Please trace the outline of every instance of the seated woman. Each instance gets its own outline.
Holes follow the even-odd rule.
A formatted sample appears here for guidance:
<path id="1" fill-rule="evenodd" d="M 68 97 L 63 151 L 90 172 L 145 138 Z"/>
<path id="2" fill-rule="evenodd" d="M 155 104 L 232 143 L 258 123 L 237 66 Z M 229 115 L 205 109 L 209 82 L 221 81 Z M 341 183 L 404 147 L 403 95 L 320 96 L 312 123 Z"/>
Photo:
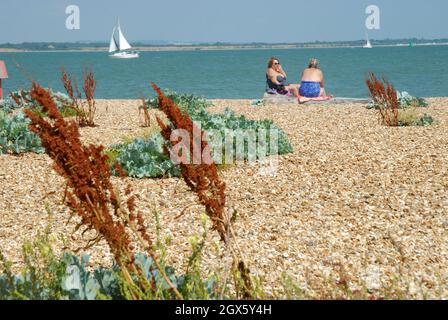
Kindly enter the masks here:
<path id="1" fill-rule="evenodd" d="M 310 61 L 308 68 L 303 71 L 302 75 L 300 88 L 299 92 L 301 96 L 309 98 L 326 97 L 326 93 L 324 87 L 324 77 L 323 72 L 319 69 L 318 64 L 318 60 L 313 57 Z"/>
<path id="2" fill-rule="evenodd" d="M 268 62 L 268 68 L 266 72 L 267 87 L 272 90 L 278 93 L 283 94 L 291 93 L 295 97 L 299 96 L 298 84 L 287 84 L 287 77 L 286 73 L 283 69 L 278 59 L 274 57 L 271 57 Z"/>

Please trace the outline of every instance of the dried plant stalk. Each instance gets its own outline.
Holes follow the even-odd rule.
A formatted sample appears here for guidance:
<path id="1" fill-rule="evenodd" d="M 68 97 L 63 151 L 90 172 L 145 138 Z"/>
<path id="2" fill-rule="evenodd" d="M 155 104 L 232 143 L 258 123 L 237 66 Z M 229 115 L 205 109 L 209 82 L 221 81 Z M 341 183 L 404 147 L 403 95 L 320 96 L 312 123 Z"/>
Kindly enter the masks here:
<path id="1" fill-rule="evenodd" d="M 202 160 L 200 164 L 184 163 L 180 163 L 181 172 L 184 179 L 189 188 L 198 195 L 199 201 L 206 208 L 206 213 L 210 218 L 213 225 L 213 229 L 217 231 L 220 236 L 222 242 L 227 242 L 228 226 L 225 222 L 224 211 L 226 197 L 225 196 L 225 183 L 219 179 L 215 163 L 205 164 Z M 178 106 L 170 99 L 165 96 L 158 86 L 152 83 L 152 86 L 158 95 L 158 101 L 160 109 L 164 112 L 172 124 L 173 128 L 165 124 L 161 119 L 157 117 L 157 121 L 162 130 L 161 132 L 164 138 L 169 142 L 173 129 L 182 129 L 189 133 L 191 143 L 189 151 L 190 159 L 194 159 L 194 150 L 210 150 L 206 141 L 202 139 L 203 133 L 195 125 L 187 113 L 183 114 Z M 195 137 L 193 132 L 201 132 L 200 137 Z M 165 152 L 169 155 L 169 150 L 165 147 Z"/>
<path id="2" fill-rule="evenodd" d="M 95 126 L 94 119 L 96 111 L 96 104 L 94 99 L 94 95 L 96 88 L 96 81 L 93 72 L 84 72 L 83 77 L 83 89 L 86 99 L 85 103 L 82 100 L 82 96 L 78 88 L 76 81 L 73 81 L 72 77 L 67 73 L 63 67 L 61 69 L 61 80 L 66 91 L 68 95 L 73 101 L 72 106 L 76 113 L 76 117 L 78 125 L 82 127 L 88 126 L 92 127 Z"/>
<path id="3" fill-rule="evenodd" d="M 130 185 L 126 190 L 126 209 L 121 206 L 121 202 L 110 180 L 110 171 L 107 163 L 108 157 L 103 154 L 104 147 L 91 145 L 87 146 L 82 145 L 77 122 L 67 122 L 61 115 L 49 92 L 41 87 L 37 83 L 33 83 L 31 95 L 42 107 L 49 119 L 45 119 L 27 108 L 24 112 L 31 119 L 30 130 L 39 136 L 47 154 L 53 159 L 55 171 L 67 180 L 66 203 L 72 210 L 72 214 L 76 214 L 81 218 L 81 222 L 77 229 L 83 226 L 88 230 L 94 230 L 99 236 L 93 240 L 94 244 L 100 239 L 104 239 L 107 243 L 131 288 L 137 289 L 133 293 L 133 297 L 139 299 L 139 293 L 152 288 L 149 284 L 146 288 L 144 281 L 139 283 L 141 287 L 136 285 L 130 274 L 141 274 L 141 270 L 134 264 L 134 254 L 131 243 L 131 236 L 125 227 L 129 227 L 137 237 L 142 245 L 152 257 L 162 275 L 178 297 L 183 298 L 158 264 L 152 248 L 153 243 L 146 231 L 143 218 L 140 213 L 135 214 L 135 202 Z"/>
<path id="4" fill-rule="evenodd" d="M 378 79 L 374 73 L 370 73 L 366 80 L 367 87 L 374 102 L 378 107 L 379 113 L 381 120 L 382 124 L 389 126 L 395 126 L 395 127 L 399 125 L 398 118 L 399 101 L 398 100 L 397 93 L 393 85 L 387 80 L 383 77 L 382 81 Z"/>
<path id="5" fill-rule="evenodd" d="M 225 194 L 225 183 L 221 181 L 218 175 L 216 165 L 213 161 L 210 153 L 206 164 L 203 160 L 198 164 L 180 162 L 182 177 L 191 190 L 197 194 L 201 204 L 205 206 L 206 212 L 213 224 L 213 229 L 217 231 L 220 236 L 221 240 L 232 253 L 234 263 L 238 266 L 234 274 L 242 279 L 241 286 L 238 280 L 235 284 L 235 291 L 245 299 L 252 299 L 253 284 L 249 269 L 246 265 L 242 252 L 235 240 L 235 234 L 232 227 L 231 219 L 225 212 L 226 197 Z M 171 141 L 171 135 L 174 129 L 182 129 L 188 132 L 190 144 L 188 159 L 193 160 L 195 157 L 195 150 L 211 150 L 207 142 L 203 139 L 204 133 L 197 128 L 187 113 L 182 113 L 179 107 L 170 99 L 166 97 L 157 85 L 151 83 L 158 96 L 158 101 L 160 109 L 164 112 L 171 124 L 171 126 L 166 125 L 161 119 L 157 117 L 157 121 L 161 129 L 161 134 L 167 141 Z M 170 153 L 167 147 L 165 147 L 165 153 L 169 155 Z M 226 286 L 227 280 L 227 275 L 226 275 L 223 288 Z M 194 136 L 195 132 L 201 133 L 199 137 Z M 174 148 L 176 143 L 171 142 Z"/>
<path id="6" fill-rule="evenodd" d="M 141 100 L 142 102 L 142 106 L 139 107 L 139 115 L 141 115 L 143 109 L 143 127 L 151 127 L 151 117 L 148 108 L 147 104 L 144 98 L 142 96 Z"/>
<path id="7" fill-rule="evenodd" d="M 83 76 L 84 80 L 83 91 L 84 91 L 87 103 L 87 125 L 90 126 L 94 126 L 94 118 L 96 111 L 96 103 L 94 98 L 94 94 L 96 89 L 96 81 L 94 75 L 92 71 L 85 71 Z"/>
<path id="8" fill-rule="evenodd" d="M 117 196 L 110 181 L 110 175 L 109 168 L 106 163 L 107 157 L 103 153 L 103 147 L 90 145 L 86 147 L 81 144 L 78 127 L 75 122 L 66 122 L 58 110 L 49 93 L 34 82 L 31 94 L 33 98 L 43 107 L 43 111 L 49 116 L 47 120 L 29 110 L 25 110 L 26 115 L 30 118 L 31 122 L 29 126 L 31 131 L 39 135 L 46 152 L 54 161 L 54 168 L 57 173 L 66 179 L 70 191 L 67 191 L 67 201 L 70 208 L 80 216 L 82 224 L 89 229 L 95 230 L 105 238 L 118 262 L 129 255 L 130 249 L 130 240 L 122 223 L 115 221 L 111 209 L 116 214 L 120 207 Z M 130 263 L 133 259 L 129 259 L 126 263 Z"/>

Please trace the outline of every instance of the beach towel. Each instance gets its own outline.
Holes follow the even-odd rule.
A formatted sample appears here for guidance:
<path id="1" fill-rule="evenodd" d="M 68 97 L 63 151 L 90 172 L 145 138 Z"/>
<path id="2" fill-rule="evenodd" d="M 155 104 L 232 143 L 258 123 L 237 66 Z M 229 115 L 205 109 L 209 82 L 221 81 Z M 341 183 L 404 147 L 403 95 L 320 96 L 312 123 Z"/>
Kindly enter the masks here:
<path id="1" fill-rule="evenodd" d="M 275 90 L 277 89 L 268 88 L 266 91 L 267 94 L 274 95 L 281 95 L 288 96 L 288 97 L 292 96 L 292 93 L 286 90 L 281 91 Z"/>
<path id="2" fill-rule="evenodd" d="M 312 101 L 314 102 L 329 101 L 333 99 L 333 97 L 331 94 L 330 96 L 324 97 L 309 98 L 301 96 L 298 97 L 298 100 L 300 104 Z"/>

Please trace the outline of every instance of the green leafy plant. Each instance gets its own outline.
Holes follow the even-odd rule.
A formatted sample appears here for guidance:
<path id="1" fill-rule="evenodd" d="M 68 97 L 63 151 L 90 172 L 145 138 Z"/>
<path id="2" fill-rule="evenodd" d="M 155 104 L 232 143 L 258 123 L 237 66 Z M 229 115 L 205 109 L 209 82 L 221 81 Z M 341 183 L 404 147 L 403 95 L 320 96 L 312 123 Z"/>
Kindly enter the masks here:
<path id="1" fill-rule="evenodd" d="M 178 94 L 171 91 L 166 94 L 166 97 L 174 102 L 179 108 L 182 113 L 186 113 L 195 123 L 200 124 L 202 130 L 217 133 L 223 138 L 228 131 L 245 133 L 243 132 L 251 131 L 256 134 L 256 143 L 258 143 L 258 133 L 262 131 L 266 133 L 266 155 L 292 153 L 293 149 L 285 132 L 276 126 L 272 120 L 250 120 L 243 116 L 239 116 L 227 108 L 222 114 L 213 114 L 206 111 L 212 104 L 205 99 L 194 95 Z M 159 134 L 154 137 L 142 139 L 138 138 L 132 143 L 128 143 L 112 146 L 110 152 L 123 168 L 131 177 L 144 178 L 152 178 L 168 176 L 179 176 L 179 170 L 162 151 L 166 141 Z M 257 150 L 249 150 L 248 145 L 248 140 L 244 138 L 244 154 L 241 160 L 254 159 L 256 155 L 251 153 Z M 270 134 L 271 130 L 275 130 L 278 134 L 277 142 L 278 144 L 278 150 L 271 148 L 270 143 L 271 139 Z M 154 98 L 146 101 L 147 109 L 159 109 L 158 98 Z M 219 166 L 225 157 L 225 144 L 221 143 L 223 149 L 221 153 L 222 157 L 220 160 L 215 155 L 214 159 Z M 216 150 L 219 146 L 215 145 L 215 141 L 210 140 L 209 143 L 212 149 Z M 237 141 L 236 137 L 233 137 L 233 149 L 236 149 Z"/>
<path id="2" fill-rule="evenodd" d="M 39 234 L 35 241 L 23 245 L 24 268 L 20 274 L 13 274 L 12 265 L 0 251 L 0 300 L 53 300 L 57 299 L 70 300 L 113 300 L 134 299 L 126 292 L 126 281 L 119 266 L 115 264 L 110 268 L 89 266 L 90 255 L 85 254 L 79 257 L 67 252 L 58 257 L 54 251 L 50 228 L 47 228 L 44 234 Z M 172 283 L 182 294 L 185 299 L 218 299 L 218 277 L 212 273 L 204 278 L 201 269 L 203 247 L 207 237 L 206 216 L 202 218 L 203 232 L 200 238 L 195 237 L 190 240 L 192 251 L 186 271 L 178 275 L 175 269 L 167 264 L 166 259 L 167 246 L 169 241 L 162 241 L 160 234 L 160 223 L 156 214 L 157 228 L 157 239 L 154 250 L 161 253 L 158 265 L 153 258 L 143 253 L 136 253 L 134 263 L 138 266 L 139 274 L 130 274 L 136 283 L 143 279 L 148 283 L 152 283 L 153 289 L 147 292 L 147 299 L 176 299 L 170 286 L 158 268 L 161 267 Z"/>
<path id="3" fill-rule="evenodd" d="M 23 109 L 31 109 L 37 112 L 42 112 L 42 107 L 38 104 L 36 100 L 31 97 L 31 92 L 28 90 L 18 90 L 20 91 L 11 92 L 9 98 L 5 100 L 0 103 L 0 110 L 6 113 L 10 113 L 16 110 Z M 75 115 L 75 111 L 72 107 L 72 101 L 69 96 L 60 92 L 54 92 L 50 89 L 48 89 L 52 98 L 54 101 L 58 109 L 64 117 L 69 117 Z"/>
<path id="4" fill-rule="evenodd" d="M 412 107 L 417 108 L 425 108 L 429 106 L 427 102 L 424 98 L 416 97 L 409 94 L 408 92 L 404 91 L 402 92 L 398 91 L 396 92 L 399 106 L 397 107 L 400 109 L 404 109 Z M 372 101 L 367 105 L 367 109 L 373 109 L 378 110 L 381 106 L 373 101 Z"/>
<path id="5" fill-rule="evenodd" d="M 413 97 L 406 92 L 398 92 L 390 82 L 384 78 L 382 80 L 377 78 L 374 73 L 370 73 L 366 80 L 366 84 L 370 92 L 372 98 L 372 102 L 368 107 L 378 110 L 380 118 L 382 124 L 393 127 L 406 126 L 426 126 L 434 123 L 434 119 L 429 115 L 425 114 L 421 117 L 417 111 L 417 108 L 422 107 L 427 107 L 428 105 L 424 99 Z"/>
<path id="6" fill-rule="evenodd" d="M 18 154 L 28 152 L 42 153 L 44 150 L 42 147 L 41 142 L 38 136 L 30 131 L 28 127 L 30 122 L 22 112 L 15 115 L 8 115 L 1 111 L 0 112 L 0 154 Z"/>
<path id="7" fill-rule="evenodd" d="M 428 104 L 425 99 L 419 97 L 415 97 L 411 95 L 407 92 L 406 91 L 400 92 L 398 90 L 397 95 L 401 108 L 414 107 L 420 107 L 425 108 L 423 107 L 428 107 Z"/>
<path id="8" fill-rule="evenodd" d="M 423 116 L 418 112 L 417 108 L 411 108 L 407 109 L 399 110 L 398 117 L 398 125 L 401 126 L 428 126 L 434 123 L 435 121 L 433 117 L 432 116 L 425 113 Z"/>
<path id="9" fill-rule="evenodd" d="M 49 235 L 48 228 L 44 235 L 39 234 L 35 241 L 24 243 L 22 252 L 24 260 L 25 267 L 20 275 L 14 275 L 11 269 L 12 263 L 8 261 L 4 255 L 0 252 L 0 268 L 3 272 L 0 275 L 0 300 L 26 300 L 30 299 L 37 300 L 62 299 L 64 295 L 63 289 L 61 286 L 61 280 L 64 276 L 66 267 L 66 263 L 58 258 L 53 251 Z"/>
<path id="10" fill-rule="evenodd" d="M 163 149 L 165 141 L 159 133 L 148 139 L 139 138 L 131 143 L 127 143 L 120 145 L 114 145 L 108 152 L 108 154 L 113 156 L 111 164 L 117 161 L 130 177 L 141 178 L 151 178 L 177 176 L 181 175 L 178 167 L 174 165 L 168 156 L 164 154 Z M 112 173 L 117 174 L 116 170 L 112 168 Z"/>
<path id="11" fill-rule="evenodd" d="M 234 112 L 227 108 L 222 114 L 209 113 L 207 110 L 212 104 L 205 99 L 201 97 L 190 95 L 177 94 L 173 92 L 169 92 L 166 96 L 179 106 L 182 112 L 187 112 L 191 119 L 195 122 L 201 125 L 201 129 L 205 131 L 212 130 L 219 130 L 223 137 L 226 129 L 243 131 L 248 130 L 252 130 L 256 132 L 260 130 L 265 130 L 268 134 L 270 130 L 277 130 L 279 134 L 278 141 L 278 154 L 285 154 L 293 152 L 293 149 L 285 132 L 274 124 L 272 120 L 268 119 L 264 120 L 254 120 L 248 119 L 244 116 L 237 116 Z M 153 108 L 157 108 L 157 99 L 148 99 L 148 105 Z M 267 141 L 270 140 L 268 135 Z M 247 153 L 245 157 L 247 160 Z"/>

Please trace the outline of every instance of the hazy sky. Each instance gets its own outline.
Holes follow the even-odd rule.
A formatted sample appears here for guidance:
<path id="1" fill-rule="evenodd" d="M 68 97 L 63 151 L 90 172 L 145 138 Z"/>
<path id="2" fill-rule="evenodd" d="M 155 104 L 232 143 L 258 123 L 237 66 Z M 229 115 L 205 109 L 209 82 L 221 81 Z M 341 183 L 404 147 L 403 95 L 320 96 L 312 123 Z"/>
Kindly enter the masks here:
<path id="1" fill-rule="evenodd" d="M 269 0 L 95 0 L 0 0 L 0 42 L 74 41 L 90 40 L 108 42 L 115 22 L 119 15 L 127 38 L 132 41 L 141 40 L 155 40 L 209 42 L 293 42 L 341 40 L 354 40 L 364 38 L 366 30 L 365 23 L 367 16 L 364 11 L 368 5 L 377 5 L 381 10 L 381 30 L 369 32 L 370 37 L 375 39 L 416 37 L 421 38 L 448 38 L 448 0 L 438 0 L 412 1 L 406 0 L 290 0 L 277 1 Z M 78 5 L 81 12 L 81 30 L 66 30 L 65 23 L 67 16 L 65 12 L 66 7 L 71 4 Z"/>

